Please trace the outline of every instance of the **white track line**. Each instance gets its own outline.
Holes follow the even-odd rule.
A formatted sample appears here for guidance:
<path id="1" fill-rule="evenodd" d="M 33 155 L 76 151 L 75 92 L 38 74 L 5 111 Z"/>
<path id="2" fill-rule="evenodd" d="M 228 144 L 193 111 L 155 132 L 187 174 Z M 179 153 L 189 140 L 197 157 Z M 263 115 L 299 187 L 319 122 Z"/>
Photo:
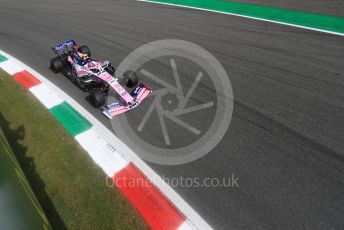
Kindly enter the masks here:
<path id="1" fill-rule="evenodd" d="M 75 136 L 75 138 L 80 144 L 89 154 L 96 164 L 97 163 L 109 177 L 112 178 L 115 174 L 127 166 L 130 163 L 126 160 L 114 149 L 108 148 L 108 144 L 96 130 L 93 127 Z"/>
<path id="2" fill-rule="evenodd" d="M 49 109 L 63 102 L 63 100 L 59 97 L 48 87 L 43 83 L 39 84 L 30 88 L 29 91 L 34 94 L 47 109 Z"/>
<path id="3" fill-rule="evenodd" d="M 157 2 L 146 0 L 135 0 L 141 2 L 146 2 L 150 3 L 157 4 L 172 6 L 185 8 L 199 10 L 204 11 L 217 13 L 229 15 L 234 16 L 251 19 L 268 22 L 278 24 L 304 29 L 320 32 L 325 33 L 341 36 L 344 36 L 344 33 L 339 33 L 326 30 L 318 29 L 310 27 L 296 25 L 294 24 L 287 23 L 276 21 L 265 19 L 238 14 L 225 12 L 196 7 L 187 6 L 183 5 L 167 3 Z"/>
<path id="4" fill-rule="evenodd" d="M 0 63 L 0 68 L 1 68 L 5 71 L 10 75 L 12 75 L 16 73 L 20 72 L 24 70 L 25 69 L 21 67 L 23 66 L 19 64 L 21 63 L 15 60 L 17 59 L 11 59 L 13 60 L 8 60 L 1 62 Z"/>

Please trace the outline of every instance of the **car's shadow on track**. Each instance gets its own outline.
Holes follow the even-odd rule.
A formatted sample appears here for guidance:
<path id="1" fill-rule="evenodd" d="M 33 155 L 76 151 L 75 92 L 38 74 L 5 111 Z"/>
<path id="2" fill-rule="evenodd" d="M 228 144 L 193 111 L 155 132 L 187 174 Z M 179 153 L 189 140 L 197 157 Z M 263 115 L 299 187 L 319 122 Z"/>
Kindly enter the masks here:
<path id="1" fill-rule="evenodd" d="M 70 81 L 79 89 L 83 91 L 86 91 L 80 87 L 77 83 L 75 79 L 73 77 L 71 73 L 71 70 L 69 69 L 67 70 L 65 70 L 58 73 L 54 73 L 57 75 L 63 75 L 66 79 L 66 80 Z M 49 69 L 49 70 L 53 72 L 50 66 Z"/>

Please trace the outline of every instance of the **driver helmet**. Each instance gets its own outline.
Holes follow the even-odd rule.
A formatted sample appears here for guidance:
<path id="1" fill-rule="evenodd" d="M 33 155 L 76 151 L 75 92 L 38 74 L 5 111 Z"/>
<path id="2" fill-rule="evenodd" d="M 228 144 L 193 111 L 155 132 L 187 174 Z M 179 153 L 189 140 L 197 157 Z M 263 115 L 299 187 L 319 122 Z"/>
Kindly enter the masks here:
<path id="1" fill-rule="evenodd" d="M 88 61 L 89 59 L 89 58 L 88 54 L 82 54 L 82 58 L 84 61 Z"/>

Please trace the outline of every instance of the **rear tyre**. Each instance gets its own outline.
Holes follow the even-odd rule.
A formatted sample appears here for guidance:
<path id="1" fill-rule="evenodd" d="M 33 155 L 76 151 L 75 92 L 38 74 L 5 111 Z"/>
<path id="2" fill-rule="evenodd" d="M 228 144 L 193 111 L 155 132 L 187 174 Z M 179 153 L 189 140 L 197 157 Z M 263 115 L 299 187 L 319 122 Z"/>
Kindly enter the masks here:
<path id="1" fill-rule="evenodd" d="M 127 87 L 131 88 L 137 85 L 138 83 L 138 78 L 137 74 L 133 71 L 128 71 L 123 74 L 124 81 Z"/>
<path id="2" fill-rule="evenodd" d="M 59 58 L 61 57 L 54 57 L 56 58 L 52 58 L 50 62 L 50 66 L 51 70 L 55 73 L 58 73 L 62 71 L 64 66 L 64 65 L 61 59 Z"/>
<path id="3" fill-rule="evenodd" d="M 103 93 L 101 91 L 95 90 L 96 91 L 91 91 L 91 92 L 89 96 L 90 101 L 92 105 L 96 108 L 98 108 L 104 105 L 105 103 L 105 97 Z"/>
<path id="4" fill-rule="evenodd" d="M 78 49 L 78 51 L 81 53 L 89 55 L 87 56 L 90 57 L 91 57 L 91 52 L 89 48 L 87 47 L 89 46 L 84 45 L 82 47 L 81 45 Z"/>

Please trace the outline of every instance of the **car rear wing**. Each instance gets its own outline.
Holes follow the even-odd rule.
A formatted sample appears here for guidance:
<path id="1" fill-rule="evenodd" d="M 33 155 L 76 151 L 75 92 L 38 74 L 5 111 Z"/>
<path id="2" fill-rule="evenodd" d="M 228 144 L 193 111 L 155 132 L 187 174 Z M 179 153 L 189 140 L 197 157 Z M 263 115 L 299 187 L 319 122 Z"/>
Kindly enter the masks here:
<path id="1" fill-rule="evenodd" d="M 55 45 L 56 46 L 51 47 L 54 53 L 59 54 L 62 52 L 63 52 L 70 49 L 72 47 L 76 45 L 76 42 L 73 40 L 68 40 L 63 43 Z"/>

